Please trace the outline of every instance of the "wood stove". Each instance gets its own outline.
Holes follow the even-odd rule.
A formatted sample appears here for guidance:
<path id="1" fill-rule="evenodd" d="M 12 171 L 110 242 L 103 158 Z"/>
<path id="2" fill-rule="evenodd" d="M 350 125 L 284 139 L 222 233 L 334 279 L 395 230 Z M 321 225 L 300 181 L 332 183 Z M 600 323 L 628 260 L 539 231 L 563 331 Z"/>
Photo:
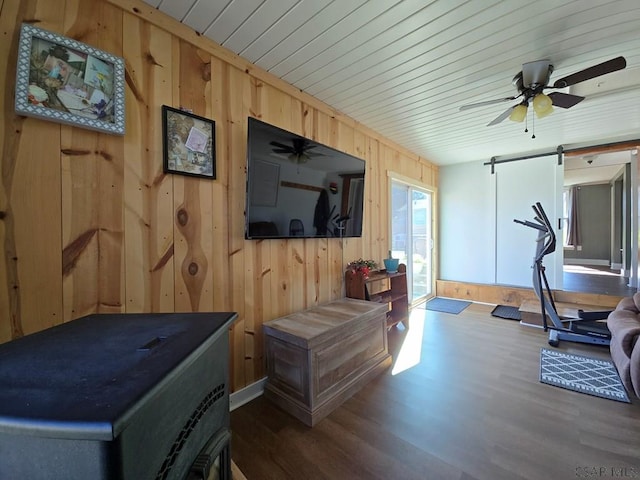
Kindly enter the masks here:
<path id="1" fill-rule="evenodd" d="M 236 316 L 235 312 L 219 313 L 125 314 L 98 314 L 85 317 L 0 345 L 0 478 L 150 480 L 206 478 L 213 463 L 219 468 L 219 478 L 230 480 L 228 359 L 229 355 L 228 329 Z"/>

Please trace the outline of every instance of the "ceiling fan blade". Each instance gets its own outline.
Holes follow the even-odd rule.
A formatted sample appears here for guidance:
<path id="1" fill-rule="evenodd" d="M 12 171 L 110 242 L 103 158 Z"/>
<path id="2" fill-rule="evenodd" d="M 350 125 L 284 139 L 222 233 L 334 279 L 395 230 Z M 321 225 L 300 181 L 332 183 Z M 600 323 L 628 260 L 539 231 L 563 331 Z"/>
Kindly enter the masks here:
<path id="1" fill-rule="evenodd" d="M 273 149 L 272 151 L 275 153 L 280 153 L 284 154 L 289 153 L 293 153 L 295 152 L 291 149 L 288 149 L 280 148 L 278 149 Z"/>
<path id="2" fill-rule="evenodd" d="M 563 108 L 570 108 L 581 102 L 585 97 L 580 96 L 571 94 L 567 94 L 562 92 L 553 92 L 548 95 L 552 100 L 553 105 Z"/>
<path id="3" fill-rule="evenodd" d="M 515 107 L 513 106 L 511 107 L 510 107 L 500 115 L 490 122 L 487 126 L 491 126 L 496 125 L 500 123 L 511 115 L 512 112 Z"/>
<path id="4" fill-rule="evenodd" d="M 490 105 L 500 103 L 517 99 L 521 95 L 514 97 L 509 97 L 491 100 L 465 105 L 459 107 L 459 111 L 462 111 L 482 106 Z"/>
<path id="5" fill-rule="evenodd" d="M 626 61 L 624 57 L 620 56 L 615 58 L 594 66 L 585 69 L 555 81 L 553 85 L 554 88 L 563 88 L 603 75 L 626 68 Z"/>
<path id="6" fill-rule="evenodd" d="M 522 67 L 522 78 L 524 88 L 529 88 L 534 85 L 545 85 L 547 84 L 550 72 L 550 61 L 547 59 L 524 63 Z"/>
<path id="7" fill-rule="evenodd" d="M 270 144 L 271 145 L 279 148 L 284 149 L 288 151 L 292 151 L 293 150 L 291 146 L 280 143 L 275 141 L 271 141 Z"/>

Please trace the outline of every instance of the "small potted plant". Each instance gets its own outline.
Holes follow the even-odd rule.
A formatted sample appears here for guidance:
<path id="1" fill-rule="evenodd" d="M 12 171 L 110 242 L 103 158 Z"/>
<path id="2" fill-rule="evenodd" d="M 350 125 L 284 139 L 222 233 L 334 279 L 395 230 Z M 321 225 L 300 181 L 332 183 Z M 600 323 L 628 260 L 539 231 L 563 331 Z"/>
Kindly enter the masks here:
<path id="1" fill-rule="evenodd" d="M 377 263 L 372 260 L 365 260 L 361 258 L 351 262 L 347 266 L 347 270 L 354 272 L 358 272 L 362 274 L 364 278 L 368 278 L 370 271 L 377 269 Z"/>

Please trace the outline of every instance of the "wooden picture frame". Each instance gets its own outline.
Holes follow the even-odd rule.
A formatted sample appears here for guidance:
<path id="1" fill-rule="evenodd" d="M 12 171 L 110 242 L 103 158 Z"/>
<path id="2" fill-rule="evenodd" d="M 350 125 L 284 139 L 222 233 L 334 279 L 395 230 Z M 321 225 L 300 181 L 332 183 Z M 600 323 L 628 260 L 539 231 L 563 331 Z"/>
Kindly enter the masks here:
<path id="1" fill-rule="evenodd" d="M 29 24 L 22 24 L 20 34 L 16 79 L 15 108 L 17 114 L 39 118 L 112 134 L 125 135 L 125 105 L 124 82 L 125 72 L 123 59 L 72 39 L 39 28 Z"/>
<path id="2" fill-rule="evenodd" d="M 178 109 L 163 105 L 162 110 L 163 144 L 163 166 L 164 172 L 214 179 L 216 178 L 215 132 L 215 121 L 194 114 L 188 111 Z"/>

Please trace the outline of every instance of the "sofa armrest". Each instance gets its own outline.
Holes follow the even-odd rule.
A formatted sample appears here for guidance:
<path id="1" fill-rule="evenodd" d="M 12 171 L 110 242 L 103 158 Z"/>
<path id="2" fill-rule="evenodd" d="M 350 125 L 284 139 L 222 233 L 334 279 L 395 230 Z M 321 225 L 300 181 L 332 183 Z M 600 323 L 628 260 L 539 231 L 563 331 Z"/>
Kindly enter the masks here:
<path id="1" fill-rule="evenodd" d="M 640 312 L 640 292 L 636 292 L 632 297 L 633 301 L 635 305 L 636 312 Z"/>
<path id="2" fill-rule="evenodd" d="M 611 313 L 607 319 L 607 326 L 611 332 L 612 336 L 612 341 L 618 343 L 621 348 L 628 357 L 631 357 L 632 352 L 640 334 L 640 316 L 627 310 L 620 310 L 616 309 Z"/>
<path id="3" fill-rule="evenodd" d="M 640 345 L 635 348 L 631 356 L 630 361 L 630 380 L 632 384 L 636 396 L 640 397 Z"/>
<path id="4" fill-rule="evenodd" d="M 615 309 L 615 311 L 621 310 L 631 312 L 638 315 L 639 311 L 633 297 L 625 297 L 620 300 Z"/>

